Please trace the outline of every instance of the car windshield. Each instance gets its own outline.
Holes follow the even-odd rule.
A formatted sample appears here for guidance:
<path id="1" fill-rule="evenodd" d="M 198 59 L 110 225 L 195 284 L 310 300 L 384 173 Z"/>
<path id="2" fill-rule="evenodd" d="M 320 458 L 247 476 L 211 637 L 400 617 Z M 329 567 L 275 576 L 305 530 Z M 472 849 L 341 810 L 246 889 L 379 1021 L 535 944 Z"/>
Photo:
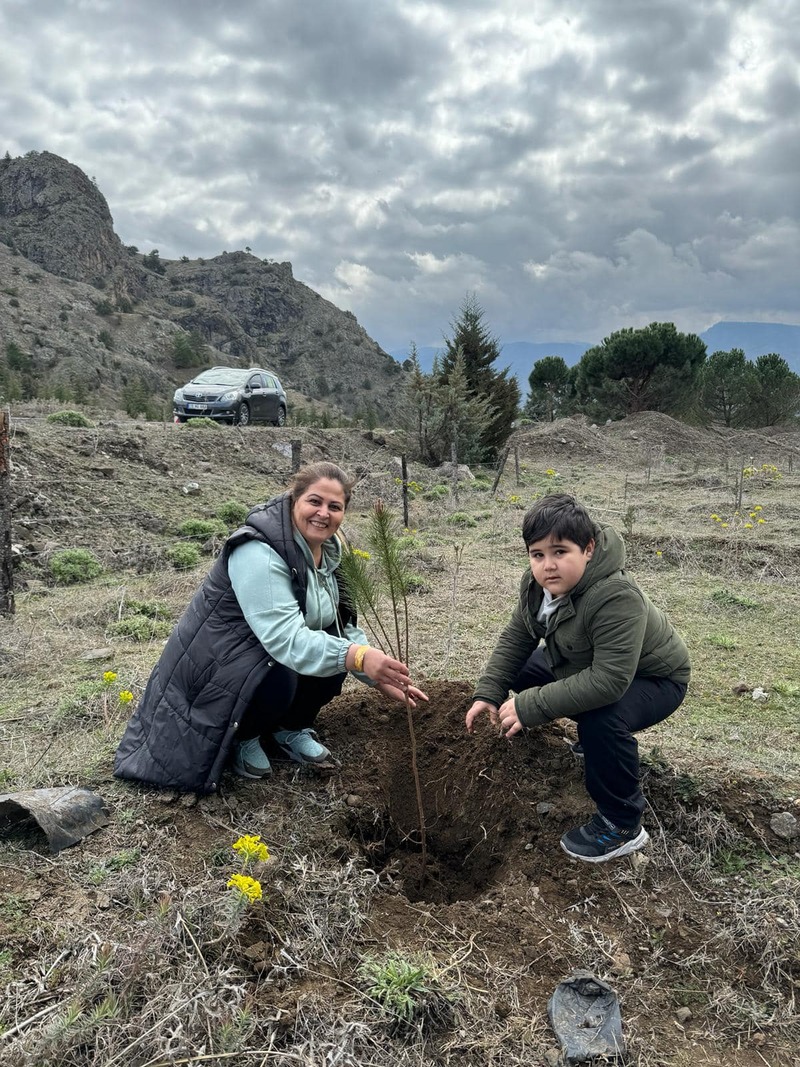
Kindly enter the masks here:
<path id="1" fill-rule="evenodd" d="M 231 368 L 213 368 L 203 372 L 193 379 L 191 384 L 196 384 L 207 385 L 211 384 L 228 387 L 238 386 L 244 384 L 249 376 L 250 372 Z"/>

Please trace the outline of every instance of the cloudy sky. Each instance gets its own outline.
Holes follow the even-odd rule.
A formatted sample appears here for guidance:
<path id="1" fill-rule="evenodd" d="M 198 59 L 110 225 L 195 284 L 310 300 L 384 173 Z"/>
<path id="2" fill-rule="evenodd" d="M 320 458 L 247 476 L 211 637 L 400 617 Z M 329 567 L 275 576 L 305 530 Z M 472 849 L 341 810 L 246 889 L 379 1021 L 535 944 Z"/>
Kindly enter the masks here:
<path id="1" fill-rule="evenodd" d="M 493 331 L 503 341 L 599 340 L 612 330 L 664 319 L 698 332 L 721 318 L 800 323 L 800 4 L 792 0 L 216 0 L 0 0 L 0 153 L 46 150 L 62 155 L 98 180 L 123 241 L 168 256 L 208 256 L 249 246 L 259 256 L 292 261 L 295 276 L 355 316 L 384 347 L 439 344 L 467 291 L 476 293 Z"/>

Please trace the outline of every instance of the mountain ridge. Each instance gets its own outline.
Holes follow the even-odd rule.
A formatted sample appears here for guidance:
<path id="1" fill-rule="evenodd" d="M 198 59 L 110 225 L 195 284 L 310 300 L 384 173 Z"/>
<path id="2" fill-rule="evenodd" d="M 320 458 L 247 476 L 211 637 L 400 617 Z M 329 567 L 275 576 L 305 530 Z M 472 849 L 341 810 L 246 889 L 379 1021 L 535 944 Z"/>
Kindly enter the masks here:
<path id="1" fill-rule="evenodd" d="M 132 246 L 124 246 L 114 231 L 111 211 L 99 188 L 74 164 L 49 152 L 31 152 L 21 157 L 0 159 L 0 380 L 11 375 L 17 391 L 79 399 L 78 393 L 119 402 L 122 387 L 135 378 L 162 407 L 168 406 L 173 390 L 205 364 L 262 365 L 277 373 L 285 385 L 345 415 L 391 416 L 394 390 L 405 375 L 400 365 L 373 340 L 350 312 L 339 309 L 293 276 L 291 264 L 259 259 L 244 250 L 204 259 L 161 260 L 156 249 L 144 254 Z M 172 354 L 175 338 L 191 332 L 208 347 L 208 359 L 194 367 L 176 366 Z M 15 367 L 8 367 L 8 345 L 13 343 Z"/>

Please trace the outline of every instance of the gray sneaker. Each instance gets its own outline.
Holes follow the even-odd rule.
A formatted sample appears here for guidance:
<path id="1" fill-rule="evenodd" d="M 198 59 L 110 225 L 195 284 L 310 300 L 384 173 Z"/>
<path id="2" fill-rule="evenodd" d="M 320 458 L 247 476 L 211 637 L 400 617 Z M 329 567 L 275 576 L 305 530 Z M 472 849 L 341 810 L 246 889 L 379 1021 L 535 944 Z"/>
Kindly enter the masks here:
<path id="1" fill-rule="evenodd" d="M 284 730 L 276 731 L 273 736 L 275 742 L 285 756 L 291 760 L 303 764 L 321 764 L 330 763 L 332 759 L 330 751 L 316 739 L 316 733 L 309 728 L 295 731 Z"/>
<path id="2" fill-rule="evenodd" d="M 234 745 L 233 769 L 236 774 L 244 778 L 258 779 L 268 776 L 273 772 L 269 760 L 260 743 L 259 737 L 255 737 Z"/>

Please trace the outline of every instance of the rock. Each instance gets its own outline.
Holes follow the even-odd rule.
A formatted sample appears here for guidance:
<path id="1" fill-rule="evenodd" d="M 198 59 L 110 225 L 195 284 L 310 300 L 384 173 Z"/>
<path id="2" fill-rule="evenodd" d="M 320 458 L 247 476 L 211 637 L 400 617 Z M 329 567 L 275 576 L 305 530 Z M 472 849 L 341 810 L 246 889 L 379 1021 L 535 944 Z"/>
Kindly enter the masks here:
<path id="1" fill-rule="evenodd" d="M 736 695 L 743 695 L 750 692 L 750 687 L 745 683 L 740 683 L 732 687 L 732 692 Z"/>
<path id="2" fill-rule="evenodd" d="M 346 798 L 346 805 L 352 808 L 360 806 L 363 802 L 362 797 L 356 794 L 349 794 Z"/>
<path id="3" fill-rule="evenodd" d="M 81 655 L 81 659 L 84 661 L 94 661 L 111 658 L 115 651 L 109 647 L 102 647 L 89 650 Z"/>
<path id="4" fill-rule="evenodd" d="M 693 1018 L 693 1014 L 690 1008 L 684 1006 L 677 1009 L 675 1013 L 675 1018 L 679 1024 L 684 1025 Z"/>
<path id="5" fill-rule="evenodd" d="M 167 805 L 174 803 L 177 799 L 179 795 L 177 792 L 170 790 L 163 790 L 157 794 L 157 798 L 160 803 Z"/>
<path id="6" fill-rule="evenodd" d="M 196 807 L 198 800 L 198 796 L 193 793 L 188 793 L 181 796 L 180 803 L 182 807 L 188 809 Z"/>
<path id="7" fill-rule="evenodd" d="M 546 815 L 552 812 L 554 806 L 552 803 L 544 802 L 537 803 L 535 810 L 537 814 L 542 815 Z"/>
<path id="8" fill-rule="evenodd" d="M 192 481 L 185 483 L 182 487 L 182 492 L 186 495 L 200 494 L 201 490 L 199 483 Z"/>
<path id="9" fill-rule="evenodd" d="M 464 464 L 456 464 L 455 476 L 458 481 L 471 481 L 476 479 L 468 465 Z M 452 480 L 454 475 L 453 464 L 450 462 L 444 462 L 434 472 L 443 479 Z"/>
<path id="10" fill-rule="evenodd" d="M 560 1052 L 555 1049 L 547 1049 L 544 1054 L 544 1061 L 547 1067 L 559 1067 L 562 1063 Z"/>
<path id="11" fill-rule="evenodd" d="M 768 700 L 768 695 L 766 691 L 760 687 L 756 687 L 752 692 L 751 696 L 753 701 L 760 702 L 764 702 Z"/>
<path id="12" fill-rule="evenodd" d="M 612 974 L 616 976 L 628 975 L 632 969 L 632 962 L 630 957 L 627 952 L 622 951 L 613 957 L 610 969 Z"/>
<path id="13" fill-rule="evenodd" d="M 641 852 L 637 852 L 630 855 L 631 866 L 636 870 L 643 870 L 651 861 L 651 857 Z"/>
<path id="14" fill-rule="evenodd" d="M 786 840 L 791 840 L 798 836 L 798 820 L 791 812 L 782 812 L 773 815 L 770 820 L 770 828 L 776 835 Z"/>

